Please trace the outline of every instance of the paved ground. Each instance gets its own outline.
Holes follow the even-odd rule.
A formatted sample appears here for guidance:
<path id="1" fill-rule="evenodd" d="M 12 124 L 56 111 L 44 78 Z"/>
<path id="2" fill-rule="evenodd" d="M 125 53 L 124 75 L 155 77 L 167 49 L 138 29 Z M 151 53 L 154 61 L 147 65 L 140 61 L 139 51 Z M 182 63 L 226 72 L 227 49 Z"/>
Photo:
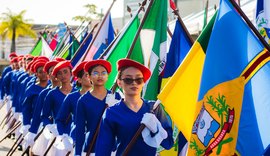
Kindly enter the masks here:
<path id="1" fill-rule="evenodd" d="M 9 139 L 8 138 L 6 139 L 0 143 L 0 156 L 2 156 L 6 155 L 12 146 L 14 144 L 15 140 Z M 0 130 L 0 139 L 1 141 L 3 137 L 7 135 L 6 134 L 7 126 L 3 127 L 5 128 L 3 130 L 1 125 Z M 6 115 L 6 109 L 4 108 L 3 107 L 0 111 L 0 123 Z M 15 156 L 19 156 L 23 153 L 20 151 L 16 150 L 16 152 L 12 155 Z"/>

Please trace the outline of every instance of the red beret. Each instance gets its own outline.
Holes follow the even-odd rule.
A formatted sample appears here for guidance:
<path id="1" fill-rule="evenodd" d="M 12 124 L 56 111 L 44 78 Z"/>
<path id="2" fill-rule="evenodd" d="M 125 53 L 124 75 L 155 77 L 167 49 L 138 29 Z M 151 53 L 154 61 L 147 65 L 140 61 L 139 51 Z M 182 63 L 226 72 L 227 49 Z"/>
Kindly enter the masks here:
<path id="1" fill-rule="evenodd" d="M 19 57 L 18 55 L 18 60 L 21 61 L 24 59 L 24 55 L 20 55 Z"/>
<path id="2" fill-rule="evenodd" d="M 35 67 L 36 63 L 41 62 L 37 60 L 36 60 L 32 62 L 34 63 L 31 64 L 31 66 L 29 70 L 34 73 L 35 73 Z"/>
<path id="3" fill-rule="evenodd" d="M 34 63 L 34 68 L 33 72 L 35 72 L 36 73 L 38 68 L 40 67 L 44 67 L 47 61 L 42 61 L 44 60 L 40 61 L 36 61 L 35 65 Z"/>
<path id="4" fill-rule="evenodd" d="M 80 72 L 82 70 L 84 70 L 84 67 L 87 62 L 88 61 L 83 61 L 85 62 L 81 62 L 77 67 L 76 66 L 74 70 L 73 68 L 72 74 L 73 72 L 73 76 L 78 77 L 77 75 L 79 71 Z"/>
<path id="5" fill-rule="evenodd" d="M 43 70 L 45 70 L 43 71 L 48 73 L 50 68 L 57 65 L 59 62 L 60 61 L 50 61 L 46 63 Z"/>
<path id="6" fill-rule="evenodd" d="M 62 61 L 65 61 L 65 59 L 60 57 L 56 57 L 56 58 L 53 59 L 57 61 L 59 62 Z"/>
<path id="7" fill-rule="evenodd" d="M 124 67 L 134 67 L 138 69 L 142 72 L 144 78 L 144 82 L 145 82 L 149 79 L 151 75 L 151 71 L 146 67 L 140 63 L 130 59 L 120 59 L 118 62 L 118 71 Z"/>
<path id="8" fill-rule="evenodd" d="M 106 68 L 107 72 L 110 73 L 111 71 L 111 67 L 112 69 L 110 62 L 109 62 L 105 60 L 100 59 L 98 60 L 93 60 L 86 63 L 84 67 L 84 70 L 88 72 L 89 68 L 93 67 L 91 66 L 99 65 L 104 66 L 102 67 Z"/>
<path id="9" fill-rule="evenodd" d="M 33 61 L 33 62 L 30 67 L 29 70 L 33 73 L 35 73 L 34 69 L 36 62 L 37 61 Z"/>
<path id="10" fill-rule="evenodd" d="M 18 62 L 19 61 L 19 57 L 14 57 L 11 61 L 11 63 Z"/>
<path id="11" fill-rule="evenodd" d="M 58 63 L 54 68 L 52 74 L 54 76 L 56 76 L 57 72 L 61 69 L 67 67 L 71 68 L 72 69 L 73 68 L 70 62 L 71 61 L 62 61 Z"/>
<path id="12" fill-rule="evenodd" d="M 49 61 L 49 58 L 45 56 L 40 56 L 36 59 L 38 60 L 42 60 Z"/>
<path id="13" fill-rule="evenodd" d="M 9 54 L 9 58 L 13 57 L 17 57 L 17 56 L 16 52 L 12 52 Z"/>
<path id="14" fill-rule="evenodd" d="M 28 55 L 25 57 L 27 61 L 29 60 L 33 60 L 34 56 L 30 55 Z"/>
<path id="15" fill-rule="evenodd" d="M 35 56 L 33 59 L 33 61 L 37 60 L 39 56 Z"/>

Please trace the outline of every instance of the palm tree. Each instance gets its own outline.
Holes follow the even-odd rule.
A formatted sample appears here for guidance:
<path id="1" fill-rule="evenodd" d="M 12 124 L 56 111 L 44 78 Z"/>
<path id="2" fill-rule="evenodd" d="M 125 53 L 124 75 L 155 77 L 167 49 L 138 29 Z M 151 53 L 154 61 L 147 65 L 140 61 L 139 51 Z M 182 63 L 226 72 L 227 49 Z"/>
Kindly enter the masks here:
<path id="1" fill-rule="evenodd" d="M 32 25 L 28 22 L 32 21 L 29 19 L 24 19 L 24 15 L 26 11 L 26 10 L 21 11 L 19 14 L 16 14 L 10 11 L 12 10 L 8 9 L 8 12 L 4 13 L 2 13 L 2 17 L 0 17 L 1 22 L 0 25 L 0 34 L 2 34 L 6 31 L 7 34 L 6 34 L 9 39 L 11 39 L 12 43 L 11 44 L 11 52 L 15 52 L 16 50 L 16 39 L 20 36 L 29 36 L 33 38 L 36 38 L 36 32 L 31 29 Z"/>
<path id="2" fill-rule="evenodd" d="M 87 12 L 85 16 L 76 16 L 72 18 L 75 21 L 92 21 L 94 19 L 103 19 L 101 18 L 105 15 L 102 12 L 100 13 L 97 12 L 97 6 L 93 4 L 87 4 L 83 6 L 87 9 Z"/>
<path id="3" fill-rule="evenodd" d="M 2 59 L 6 58 L 5 57 L 5 42 L 7 34 L 7 28 L 5 31 L 1 32 L 0 37 L 1 35 L 2 49 Z"/>

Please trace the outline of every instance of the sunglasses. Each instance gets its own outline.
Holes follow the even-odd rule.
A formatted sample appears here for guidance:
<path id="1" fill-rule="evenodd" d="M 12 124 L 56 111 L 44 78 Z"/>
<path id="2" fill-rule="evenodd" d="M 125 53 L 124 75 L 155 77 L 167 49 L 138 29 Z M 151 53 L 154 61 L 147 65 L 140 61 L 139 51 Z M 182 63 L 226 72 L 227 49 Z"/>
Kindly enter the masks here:
<path id="1" fill-rule="evenodd" d="M 124 78 L 119 80 L 123 80 L 125 84 L 131 85 L 129 84 L 131 84 L 135 81 L 138 85 L 142 84 L 144 81 L 144 79 L 142 78 L 138 78 L 134 79 L 130 78 Z"/>
<path id="2" fill-rule="evenodd" d="M 105 71 L 101 72 L 101 73 L 95 71 L 90 74 L 95 77 L 102 76 L 100 77 L 105 77 L 109 74 Z"/>

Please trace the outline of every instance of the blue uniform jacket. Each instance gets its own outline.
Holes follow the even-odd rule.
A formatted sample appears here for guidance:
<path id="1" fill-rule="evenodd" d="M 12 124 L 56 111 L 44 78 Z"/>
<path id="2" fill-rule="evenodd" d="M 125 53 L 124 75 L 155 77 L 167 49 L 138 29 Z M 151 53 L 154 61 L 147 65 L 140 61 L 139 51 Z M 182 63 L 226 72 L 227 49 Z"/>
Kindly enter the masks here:
<path id="1" fill-rule="evenodd" d="M 48 93 L 51 89 L 52 88 L 48 87 L 47 88 L 42 90 L 38 96 L 38 97 L 35 108 L 34 107 L 33 119 L 30 127 L 29 132 L 35 133 L 36 134 L 39 128 L 41 121 L 41 114 L 43 107 L 45 98 Z"/>
<path id="2" fill-rule="evenodd" d="M 27 125 L 31 124 L 32 116 L 33 118 L 33 113 L 37 100 L 39 94 L 44 88 L 35 84 L 34 84 L 30 86 L 26 89 L 25 95 L 26 93 L 24 101 L 22 105 L 23 121 L 23 125 Z"/>
<path id="3" fill-rule="evenodd" d="M 55 120 L 58 114 L 59 110 L 66 95 L 61 92 L 59 88 L 60 87 L 57 87 L 48 92 L 47 96 L 45 98 L 44 104 L 42 112 L 42 121 L 44 126 L 48 125 L 46 124 L 51 124 L 55 122 L 54 120 Z M 73 87 L 72 92 L 76 90 Z"/>
<path id="4" fill-rule="evenodd" d="M 101 118 L 106 105 L 105 103 L 106 99 L 100 100 L 95 97 L 89 92 L 88 92 L 82 96 L 81 97 L 78 102 L 77 108 L 76 125 L 76 146 L 75 151 L 76 155 L 80 155 L 82 151 L 83 145 L 84 144 L 84 151 L 86 152 L 89 145 L 92 140 L 93 137 Z M 120 95 L 116 92 L 115 98 L 120 100 L 121 99 Z M 95 153 L 95 143 L 93 148 L 91 152 Z M 111 93 L 111 91 L 107 91 L 107 93 Z"/>
<path id="5" fill-rule="evenodd" d="M 115 105 L 107 109 L 103 117 L 97 141 L 96 150 L 96 156 L 110 155 L 116 143 L 116 137 L 118 144 L 117 151 L 116 155 L 118 156 L 122 155 L 123 151 L 131 140 L 134 135 L 139 128 L 141 124 L 140 123 L 144 114 L 151 111 L 153 107 L 154 102 L 144 100 L 142 107 L 136 112 L 135 112 L 128 108 L 122 100 L 122 101 Z M 159 105 L 155 110 L 155 114 L 158 119 L 161 123 L 163 127 L 168 133 L 168 137 L 162 141 L 161 146 L 166 149 L 170 149 L 173 145 L 174 141 L 173 143 L 172 130 L 171 125 L 165 113 Z M 129 156 L 155 156 L 157 149 L 147 145 L 143 140 L 142 136 L 140 135 L 133 147 L 129 152 Z"/>
<path id="6" fill-rule="evenodd" d="M 71 133 L 71 136 L 75 142 L 75 137 L 73 133 L 75 132 L 72 132 L 71 131 L 71 125 L 70 125 L 68 120 L 70 120 L 72 122 L 72 129 L 74 131 L 74 128 L 75 124 L 73 124 L 75 121 L 76 112 L 78 99 L 79 99 L 81 95 L 79 90 L 74 92 L 73 92 L 67 95 L 62 104 L 58 114 L 56 118 L 56 122 L 58 131 L 61 136 L 64 133 L 69 134 Z"/>

